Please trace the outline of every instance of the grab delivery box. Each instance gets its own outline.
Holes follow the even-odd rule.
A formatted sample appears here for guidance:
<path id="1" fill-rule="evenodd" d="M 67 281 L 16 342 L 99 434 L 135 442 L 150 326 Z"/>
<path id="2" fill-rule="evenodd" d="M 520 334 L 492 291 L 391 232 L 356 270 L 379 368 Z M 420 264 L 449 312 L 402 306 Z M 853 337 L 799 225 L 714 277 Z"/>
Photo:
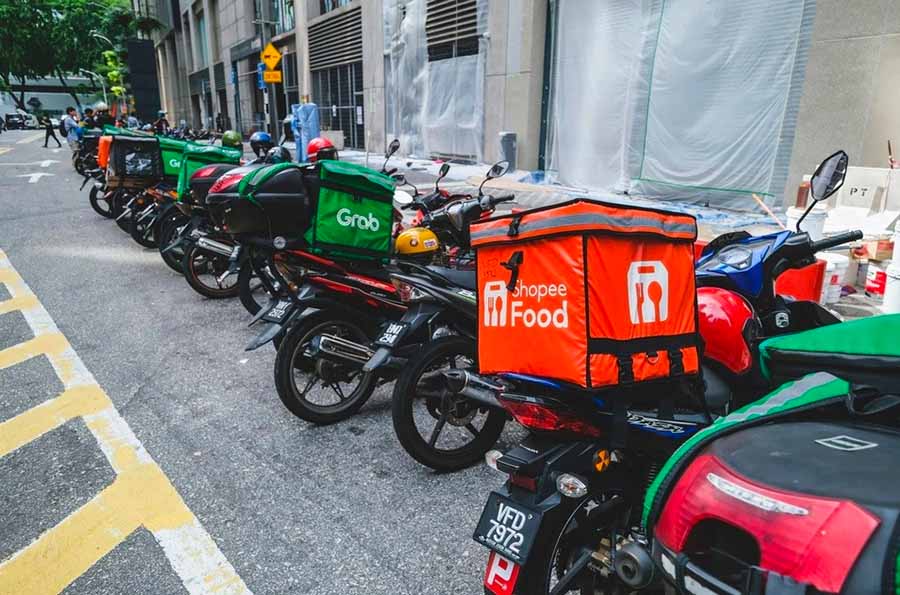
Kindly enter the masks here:
<path id="1" fill-rule="evenodd" d="M 612 387 L 699 374 L 700 339 L 698 333 L 693 247 L 697 232 L 696 221 L 691 215 L 577 199 L 568 202 L 484 220 L 471 225 L 471 242 L 477 253 L 477 278 L 479 295 L 478 360 L 481 373 L 518 373 L 553 378 L 591 389 Z"/>

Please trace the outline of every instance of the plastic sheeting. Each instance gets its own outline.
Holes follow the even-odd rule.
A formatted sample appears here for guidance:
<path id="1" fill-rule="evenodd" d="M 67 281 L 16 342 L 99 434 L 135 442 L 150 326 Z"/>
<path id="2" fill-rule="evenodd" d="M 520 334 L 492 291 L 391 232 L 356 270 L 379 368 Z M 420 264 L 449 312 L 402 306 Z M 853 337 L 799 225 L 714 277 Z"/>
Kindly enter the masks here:
<path id="1" fill-rule="evenodd" d="M 484 87 L 487 46 L 483 36 L 478 39 L 478 53 L 430 61 L 426 30 L 427 0 L 383 0 L 385 45 L 387 56 L 385 65 L 386 109 L 386 131 L 401 141 L 401 153 L 423 157 L 439 156 L 468 158 L 481 162 L 484 133 Z M 477 0 L 476 6 L 479 37 L 484 32 L 488 0 Z"/>
<path id="2" fill-rule="evenodd" d="M 744 0 L 735 3 L 704 0 L 556 0 L 557 26 L 555 33 L 549 144 L 549 168 L 562 183 L 740 209 L 755 208 L 754 192 L 773 204 L 783 191 L 793 138 L 793 123 L 799 102 L 815 0 Z"/>
<path id="3" fill-rule="evenodd" d="M 297 161 L 301 163 L 305 163 L 308 157 L 306 151 L 307 146 L 310 140 L 319 136 L 320 132 L 319 114 L 318 107 L 315 103 L 306 103 L 304 104 L 292 104 L 292 118 L 291 125 L 296 147 Z"/>

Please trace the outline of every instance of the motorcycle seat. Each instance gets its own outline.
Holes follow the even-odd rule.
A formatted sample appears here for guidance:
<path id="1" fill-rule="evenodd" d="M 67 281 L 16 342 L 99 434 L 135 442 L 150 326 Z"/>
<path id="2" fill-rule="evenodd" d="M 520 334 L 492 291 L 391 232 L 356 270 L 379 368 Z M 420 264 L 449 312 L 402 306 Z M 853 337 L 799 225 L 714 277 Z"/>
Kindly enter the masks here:
<path id="1" fill-rule="evenodd" d="M 427 267 L 429 271 L 457 286 L 473 291 L 477 291 L 477 282 L 476 275 L 474 270 L 461 270 L 431 265 Z"/>

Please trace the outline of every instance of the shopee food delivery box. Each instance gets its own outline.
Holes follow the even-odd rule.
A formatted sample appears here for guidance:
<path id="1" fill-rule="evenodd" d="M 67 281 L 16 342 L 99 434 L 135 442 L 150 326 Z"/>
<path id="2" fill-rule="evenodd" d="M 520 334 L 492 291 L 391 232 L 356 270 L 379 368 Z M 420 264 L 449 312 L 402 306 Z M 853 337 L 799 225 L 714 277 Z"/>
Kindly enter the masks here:
<path id="1" fill-rule="evenodd" d="M 476 248 L 479 301 L 478 356 L 481 373 L 513 372 L 554 378 L 589 388 L 601 388 L 699 374 L 700 341 L 698 333 L 693 247 L 697 232 L 696 219 L 686 214 L 580 199 L 485 220 L 471 225 L 472 246 Z"/>

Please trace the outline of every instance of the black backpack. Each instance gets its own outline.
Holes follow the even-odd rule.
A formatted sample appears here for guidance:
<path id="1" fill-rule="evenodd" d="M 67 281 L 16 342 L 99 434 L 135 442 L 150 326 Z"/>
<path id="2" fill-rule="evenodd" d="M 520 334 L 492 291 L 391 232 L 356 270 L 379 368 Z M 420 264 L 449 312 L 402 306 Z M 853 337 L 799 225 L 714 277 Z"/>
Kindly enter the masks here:
<path id="1" fill-rule="evenodd" d="M 59 131 L 63 137 L 66 137 L 68 133 L 67 132 L 65 123 L 66 119 L 67 116 L 60 120 L 59 129 Z"/>

